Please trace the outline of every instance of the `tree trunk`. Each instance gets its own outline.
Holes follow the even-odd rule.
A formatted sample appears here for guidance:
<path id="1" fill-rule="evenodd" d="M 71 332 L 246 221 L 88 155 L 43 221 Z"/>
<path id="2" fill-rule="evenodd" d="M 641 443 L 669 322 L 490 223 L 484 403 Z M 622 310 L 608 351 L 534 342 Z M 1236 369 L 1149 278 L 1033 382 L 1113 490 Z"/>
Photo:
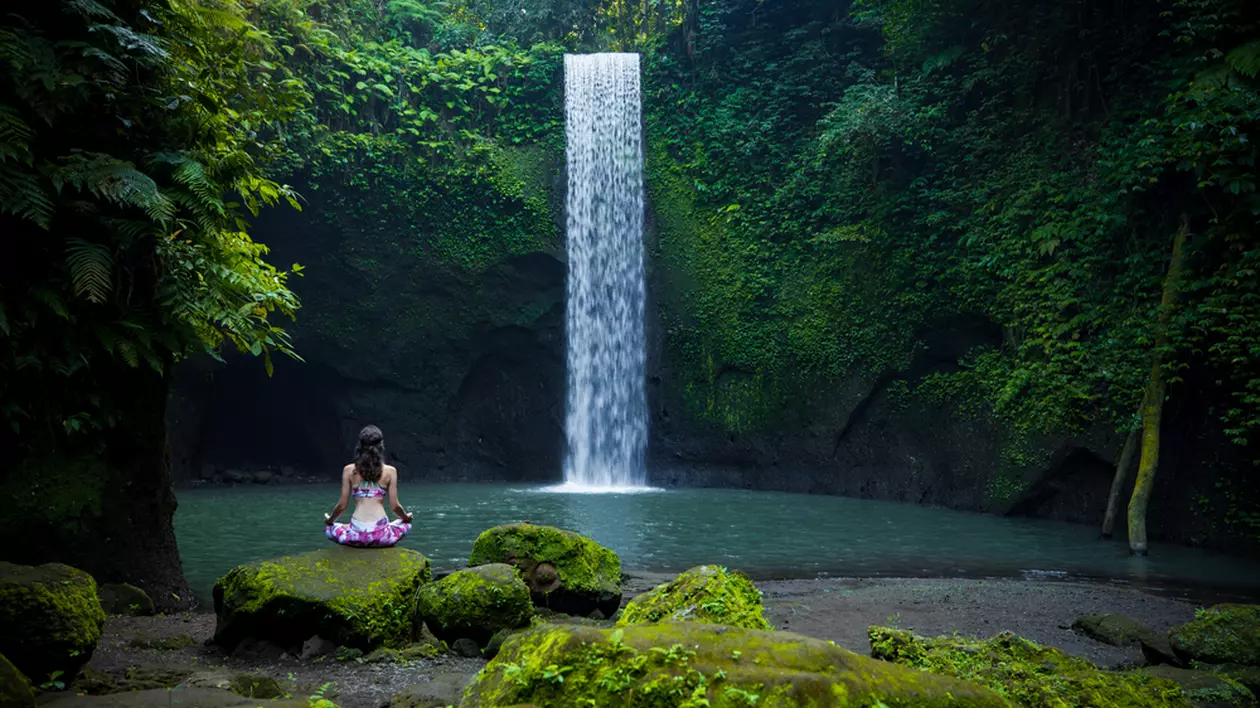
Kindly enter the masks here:
<path id="1" fill-rule="evenodd" d="M 1102 538 L 1108 539 L 1112 538 L 1115 519 L 1117 514 L 1121 493 L 1136 450 L 1139 446 L 1140 429 L 1129 432 L 1114 474 L 1101 531 Z"/>
<path id="2" fill-rule="evenodd" d="M 73 448 L 62 445 L 34 449 L 3 475 L 5 488 L 21 490 L 9 500 L 15 512 L 0 519 L 0 533 L 10 541 L 0 545 L 0 558 L 27 565 L 59 561 L 91 573 L 100 583 L 127 582 L 146 590 L 161 611 L 189 609 L 196 603 L 184 577 L 173 528 L 176 501 L 172 485 L 165 417 L 169 381 L 148 368 L 133 369 L 120 364 L 101 370 L 120 424 L 96 438 L 96 447 Z"/>
<path id="3" fill-rule="evenodd" d="M 1156 337 L 1151 371 L 1142 408 L 1141 453 L 1137 476 L 1128 508 L 1128 527 L 1130 550 L 1133 555 L 1145 556 L 1147 552 L 1146 512 L 1158 464 L 1162 410 L 1166 389 L 1166 383 L 1162 369 L 1163 352 L 1167 345 L 1173 307 L 1176 301 L 1184 256 L 1183 247 L 1189 232 L 1189 218 L 1183 214 L 1174 240 L 1171 260 L 1163 286 L 1160 310 L 1157 318 Z"/>

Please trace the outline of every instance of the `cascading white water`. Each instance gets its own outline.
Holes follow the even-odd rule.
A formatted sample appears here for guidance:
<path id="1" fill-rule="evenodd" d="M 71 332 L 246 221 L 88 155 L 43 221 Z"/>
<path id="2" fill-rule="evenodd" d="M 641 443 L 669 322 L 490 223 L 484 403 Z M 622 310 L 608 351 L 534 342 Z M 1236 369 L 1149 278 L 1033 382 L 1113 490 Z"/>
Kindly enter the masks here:
<path id="1" fill-rule="evenodd" d="M 565 55 L 565 108 L 567 147 L 567 237 L 568 271 L 566 316 L 567 380 L 565 487 L 594 491 L 641 487 L 646 481 L 644 458 L 647 440 L 647 413 L 645 383 L 643 224 L 643 189 L 640 102 L 639 54 Z"/>

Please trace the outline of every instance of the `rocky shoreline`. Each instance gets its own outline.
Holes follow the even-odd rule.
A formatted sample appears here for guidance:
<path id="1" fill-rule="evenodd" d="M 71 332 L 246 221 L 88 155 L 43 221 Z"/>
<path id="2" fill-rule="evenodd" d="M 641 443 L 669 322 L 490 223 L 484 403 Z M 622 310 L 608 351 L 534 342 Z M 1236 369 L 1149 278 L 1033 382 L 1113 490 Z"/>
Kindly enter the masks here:
<path id="1" fill-rule="evenodd" d="M 623 570 L 615 553 L 571 531 L 523 523 L 488 528 L 474 543 L 467 568 L 434 579 L 427 557 L 404 548 L 361 550 L 338 547 L 240 565 L 217 582 L 213 613 L 154 615 L 139 588 L 96 585 L 89 575 L 64 565 L 0 566 L 0 619 L 17 631 L 0 639 L 0 704 L 60 708 L 159 706 L 310 708 L 408 708 L 611 705 L 681 707 L 888 705 L 892 706 L 1204 708 L 1254 708 L 1260 665 L 1260 606 L 1232 604 L 1208 606 L 1119 584 L 1039 579 L 834 578 L 754 581 L 734 570 L 706 564 L 676 575 Z M 24 675 L 42 677 L 34 697 Z"/>
<path id="2" fill-rule="evenodd" d="M 759 581 L 767 618 L 776 628 L 834 642 L 839 646 L 864 655 L 869 653 L 868 625 L 894 625 L 929 636 L 957 634 L 982 638 L 1007 630 L 1106 667 L 1134 666 L 1142 661 L 1137 647 L 1114 647 L 1092 640 L 1071 629 L 1072 620 L 1081 615 L 1108 612 L 1123 613 L 1161 632 L 1194 618 L 1196 606 L 1189 602 L 1151 595 L 1136 589 L 1105 584 L 1022 580 L 829 578 L 814 580 Z M 259 672 L 276 680 L 288 693 L 309 694 L 328 684 L 325 694 L 343 708 L 376 708 L 389 705 L 397 696 L 418 695 L 425 686 L 435 696 L 445 691 L 453 703 L 458 701 L 457 692 L 487 661 L 450 654 L 406 664 L 339 661 L 331 656 L 311 659 L 251 648 L 230 655 L 210 644 L 215 628 L 215 615 L 203 612 L 150 617 L 110 616 L 89 669 L 123 680 L 129 671 L 160 669 L 228 673 Z M 623 604 L 673 575 L 629 571 Z M 96 699 L 82 699 L 81 705 L 103 705 Z M 75 706 L 64 696 L 53 705 Z"/>

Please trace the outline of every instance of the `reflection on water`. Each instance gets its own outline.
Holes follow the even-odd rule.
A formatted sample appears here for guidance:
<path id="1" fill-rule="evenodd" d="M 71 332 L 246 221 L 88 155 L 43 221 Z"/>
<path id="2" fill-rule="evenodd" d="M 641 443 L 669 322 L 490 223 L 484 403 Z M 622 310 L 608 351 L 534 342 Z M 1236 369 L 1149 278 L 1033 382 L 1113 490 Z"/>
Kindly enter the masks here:
<path id="1" fill-rule="evenodd" d="M 1193 586 L 1233 590 L 1260 589 L 1260 564 L 1185 547 L 1154 545 L 1148 558 L 1131 558 L 1123 540 L 1099 541 L 1094 527 L 951 511 L 904 504 L 828 496 L 716 489 L 686 489 L 652 493 L 562 494 L 537 486 L 489 484 L 403 485 L 402 500 L 415 515 L 413 530 L 401 545 L 427 554 L 438 571 L 464 566 L 476 535 L 490 526 L 524 520 L 576 530 L 617 551 L 626 569 L 675 571 L 706 562 L 738 567 L 754 577 L 867 576 L 977 576 L 1088 577 L 1124 580 L 1138 585 Z M 215 579 L 239 563 L 325 547 L 321 517 L 335 502 L 339 489 L 331 485 L 180 490 L 175 525 L 186 574 L 199 596 L 206 598 Z"/>

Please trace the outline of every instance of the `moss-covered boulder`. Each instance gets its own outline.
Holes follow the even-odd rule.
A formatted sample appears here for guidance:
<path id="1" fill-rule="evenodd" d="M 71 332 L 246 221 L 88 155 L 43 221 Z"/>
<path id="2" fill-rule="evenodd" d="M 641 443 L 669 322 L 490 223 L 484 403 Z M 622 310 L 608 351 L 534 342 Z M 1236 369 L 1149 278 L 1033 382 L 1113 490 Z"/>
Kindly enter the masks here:
<path id="1" fill-rule="evenodd" d="M 89 660 L 100 638 L 105 617 L 98 598 L 96 584 L 91 575 L 66 565 L 51 563 L 35 567 L 0 562 L 0 651 L 25 675 L 37 685 L 54 677 L 68 683 L 77 675 L 79 668 Z"/>
<path id="2" fill-rule="evenodd" d="M 869 630 L 872 657 L 893 662 L 938 675 L 950 676 L 988 686 L 1007 697 L 1016 705 L 1031 708 L 1069 707 L 1074 708 L 1188 708 L 1188 703 L 1176 683 L 1141 672 L 1121 673 L 1104 671 L 1086 661 L 1072 657 L 1056 649 L 1044 647 L 1008 632 L 1001 633 L 988 640 L 972 640 L 959 637 L 923 638 L 906 631 L 872 626 Z"/>
<path id="3" fill-rule="evenodd" d="M 229 650 L 246 638 L 266 640 L 287 647 L 299 648 L 305 639 L 316 633 L 342 646 L 370 649 L 380 645 L 402 646 L 409 642 L 413 632 L 411 616 L 417 590 L 432 577 L 428 560 L 418 552 L 400 548 L 362 549 L 333 546 L 313 552 L 268 560 L 237 567 L 218 581 L 212 591 L 217 619 L 214 641 Z"/>
<path id="4" fill-rule="evenodd" d="M 1214 674 L 1209 672 L 1166 666 L 1157 666 L 1138 670 L 1148 675 L 1154 676 L 1171 681 L 1180 687 L 1185 698 L 1193 708 L 1254 708 L 1256 704 L 1255 699 L 1251 691 L 1238 682 L 1226 676 Z"/>
<path id="5" fill-rule="evenodd" d="M 1229 677 L 1246 687 L 1256 698 L 1260 700 L 1260 667 L 1231 664 L 1216 665 L 1199 664 L 1195 667 Z"/>
<path id="6" fill-rule="evenodd" d="M 4 655 L 0 654 L 0 706 L 19 708 L 34 708 L 34 694 L 30 682 Z"/>
<path id="7" fill-rule="evenodd" d="M 500 651 L 465 690 L 461 708 L 484 708 L 525 704 L 563 708 L 582 706 L 656 708 L 687 706 L 783 708 L 812 708 L 873 706 L 933 708 L 946 706 L 1003 707 L 1009 703 L 984 687 L 865 658 L 827 642 L 790 633 L 778 633 L 694 622 L 662 622 L 608 630 L 572 625 L 538 627 L 509 637 Z"/>
<path id="8" fill-rule="evenodd" d="M 610 618 L 620 606 L 620 560 L 614 552 L 577 533 L 548 526 L 520 523 L 503 525 L 486 530 L 475 541 L 469 561 L 470 567 L 494 563 L 506 563 L 516 566 L 530 590 L 534 604 L 570 614 L 585 615 L 597 610 Z"/>
<path id="9" fill-rule="evenodd" d="M 109 615 L 148 616 L 155 614 L 155 605 L 152 599 L 142 589 L 126 583 L 118 584 L 101 584 L 98 589 L 98 594 L 103 610 Z"/>
<path id="10" fill-rule="evenodd" d="M 415 618 L 417 623 L 422 622 L 440 639 L 451 643 L 462 638 L 471 639 L 483 648 L 497 631 L 527 626 L 533 613 L 530 590 L 520 578 L 515 567 L 502 563 L 493 563 L 455 572 L 422 588 L 417 595 Z"/>
<path id="11" fill-rule="evenodd" d="M 764 630 L 772 629 L 763 615 L 761 593 L 745 575 L 718 566 L 706 565 L 693 568 L 681 574 L 676 578 L 636 597 L 624 609 L 616 625 L 621 626 L 662 621 L 694 621 Z"/>
<path id="12" fill-rule="evenodd" d="M 230 690 L 238 695 L 249 698 L 268 699 L 280 698 L 285 696 L 286 692 L 275 679 L 265 674 L 253 672 L 237 674 L 230 680 Z"/>
<path id="13" fill-rule="evenodd" d="M 1194 620 L 1173 629 L 1169 635 L 1173 651 L 1186 662 L 1193 661 L 1215 664 L 1232 663 L 1260 667 L 1260 605 L 1222 604 L 1198 612 Z"/>
<path id="14" fill-rule="evenodd" d="M 1092 639 L 1109 645 L 1121 647 L 1134 645 L 1144 640 L 1153 638 L 1157 635 L 1153 630 L 1125 616 L 1112 613 L 1082 616 L 1073 622 L 1072 629 Z"/>

